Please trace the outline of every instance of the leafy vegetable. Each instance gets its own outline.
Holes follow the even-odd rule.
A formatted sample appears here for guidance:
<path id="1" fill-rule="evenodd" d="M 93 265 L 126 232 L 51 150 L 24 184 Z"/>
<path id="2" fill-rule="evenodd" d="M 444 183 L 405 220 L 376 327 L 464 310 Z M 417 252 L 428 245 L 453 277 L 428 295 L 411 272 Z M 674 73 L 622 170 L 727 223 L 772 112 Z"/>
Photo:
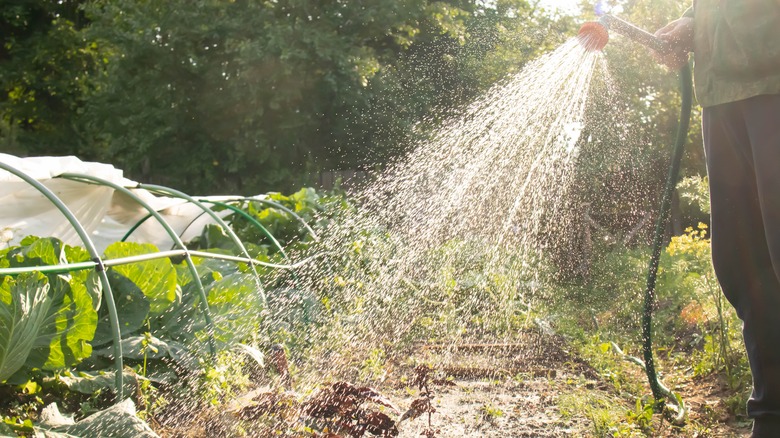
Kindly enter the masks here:
<path id="1" fill-rule="evenodd" d="M 46 346 L 56 333 L 41 333 L 43 326 L 52 304 L 52 300 L 48 293 L 49 287 L 47 280 L 42 274 L 21 275 L 17 281 L 7 276 L 0 286 L 0 382 L 4 382 L 24 365 L 34 345 L 38 345 L 45 341 Z"/>
<path id="2" fill-rule="evenodd" d="M 69 418 L 61 414 L 55 403 L 44 408 L 47 418 L 56 420 L 53 424 L 40 426 L 35 428 L 36 436 L 55 437 L 76 437 L 85 438 L 110 436 L 116 438 L 159 438 L 146 423 L 136 416 L 136 409 L 132 399 L 127 399 L 109 408 L 98 412 L 74 424 L 70 424 Z M 56 427 L 51 427 L 55 424 L 60 424 Z"/>
<path id="3" fill-rule="evenodd" d="M 57 239 L 52 237 L 48 238 L 40 238 L 33 236 L 28 236 L 23 239 L 20 246 L 11 250 L 7 255 L 10 262 L 10 266 L 30 266 L 53 265 L 67 262 L 65 255 L 63 243 Z"/>
<path id="4" fill-rule="evenodd" d="M 157 259 L 111 267 L 112 271 L 122 275 L 134 283 L 148 299 L 150 304 L 149 311 L 153 314 L 159 314 L 172 304 L 176 298 L 176 272 L 169 259 Z M 129 242 L 114 242 L 105 251 L 106 259 L 112 259 L 137 255 L 155 253 L 159 251 L 154 245 Z"/>
<path id="5" fill-rule="evenodd" d="M 72 282 L 70 278 L 60 275 L 50 277 L 49 282 L 53 304 L 52 308 L 53 312 L 47 320 L 44 332 L 56 333 L 47 346 L 41 346 L 33 349 L 30 359 L 33 364 L 44 359 L 43 369 L 54 370 L 77 364 L 91 355 L 92 347 L 89 342 L 94 338 L 97 322 L 97 313 L 93 307 L 93 297 L 84 283 Z M 71 286 L 75 283 L 76 287 Z"/>
<path id="6" fill-rule="evenodd" d="M 69 371 L 65 371 L 62 375 L 57 376 L 56 380 L 62 383 L 70 390 L 85 394 L 92 394 L 102 389 L 106 388 L 115 389 L 116 380 L 114 371 L 108 371 L 86 372 L 82 371 L 75 374 Z M 127 368 L 123 374 L 125 391 L 131 392 L 138 386 L 138 380 L 143 378 L 133 372 L 128 372 Z"/>
<path id="7" fill-rule="evenodd" d="M 220 341 L 228 345 L 247 337 L 258 330 L 258 325 L 261 320 L 265 306 L 265 297 L 262 290 L 258 288 L 253 274 L 236 273 L 226 276 L 219 281 L 211 284 L 207 291 L 208 300 L 216 330 L 215 337 Z"/>
<path id="8" fill-rule="evenodd" d="M 54 369 L 74 365 L 91 354 L 91 346 L 88 342 L 95 334 L 96 314 L 92 306 L 92 299 L 85 289 L 71 288 L 66 278 L 61 276 L 52 276 L 52 283 L 41 273 L 20 274 L 16 279 L 7 276 L 0 285 L 0 382 L 6 382 L 11 376 L 25 365 L 30 368 L 39 367 Z"/>
<path id="9" fill-rule="evenodd" d="M 141 328 L 149 313 L 150 305 L 140 288 L 128 278 L 110 269 L 107 274 L 111 285 L 120 325 L 120 330 L 123 336 L 129 335 Z M 102 345 L 112 340 L 111 322 L 107 308 L 103 306 L 100 310 L 96 333 L 94 339 L 94 345 Z"/>

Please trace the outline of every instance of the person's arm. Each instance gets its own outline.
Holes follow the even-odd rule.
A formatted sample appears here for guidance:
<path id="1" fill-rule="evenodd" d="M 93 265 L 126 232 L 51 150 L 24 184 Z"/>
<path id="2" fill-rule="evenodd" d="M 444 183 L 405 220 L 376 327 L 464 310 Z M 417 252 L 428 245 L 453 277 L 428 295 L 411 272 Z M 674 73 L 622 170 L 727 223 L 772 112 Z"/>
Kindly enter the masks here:
<path id="1" fill-rule="evenodd" d="M 669 44 L 671 48 L 670 53 L 656 53 L 656 57 L 658 61 L 672 69 L 677 70 L 688 62 L 688 53 L 694 51 L 694 7 L 691 7 L 684 13 L 682 17 L 671 22 L 656 32 L 655 36 Z"/>

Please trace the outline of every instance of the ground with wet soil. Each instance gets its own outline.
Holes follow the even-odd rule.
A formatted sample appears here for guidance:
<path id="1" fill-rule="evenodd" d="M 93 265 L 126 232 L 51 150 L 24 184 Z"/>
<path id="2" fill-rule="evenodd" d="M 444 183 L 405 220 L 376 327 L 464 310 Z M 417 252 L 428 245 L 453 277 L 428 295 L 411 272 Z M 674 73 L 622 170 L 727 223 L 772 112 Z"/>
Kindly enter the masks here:
<path id="1" fill-rule="evenodd" d="M 644 422 L 637 407 L 637 396 L 622 392 L 587 363 L 569 350 L 566 342 L 559 337 L 529 331 L 506 343 L 465 342 L 443 345 L 419 345 L 403 363 L 395 366 L 381 385 L 374 388 L 398 407 L 399 413 L 385 412 L 396 421 L 421 395 L 421 390 L 414 386 L 415 364 L 427 364 L 435 369 L 430 380 L 445 379 L 428 385 L 432 395 L 431 404 L 435 410 L 428 419 L 427 414 L 397 424 L 399 438 L 419 437 L 427 430 L 436 431 L 435 437 L 602 437 L 606 436 L 733 437 L 749 436 L 749 422 L 739 421 L 729 414 L 726 405 L 730 392 L 716 376 L 703 379 L 688 378 L 683 374 L 669 376 L 673 389 L 681 395 L 690 409 L 688 421 L 684 427 L 674 427 L 657 415 Z M 236 423 L 236 411 L 234 407 L 203 414 L 197 424 L 160 425 L 159 432 L 165 437 L 238 436 L 234 429 L 225 425 Z M 638 382 L 644 382 L 644 373 L 638 367 L 628 373 Z M 249 432 L 245 435 L 260 436 L 265 432 Z M 299 401 L 305 402 L 306 396 L 297 394 Z M 255 394 L 262 394 L 265 389 L 255 389 Z M 298 433 L 286 436 L 312 436 Z"/>

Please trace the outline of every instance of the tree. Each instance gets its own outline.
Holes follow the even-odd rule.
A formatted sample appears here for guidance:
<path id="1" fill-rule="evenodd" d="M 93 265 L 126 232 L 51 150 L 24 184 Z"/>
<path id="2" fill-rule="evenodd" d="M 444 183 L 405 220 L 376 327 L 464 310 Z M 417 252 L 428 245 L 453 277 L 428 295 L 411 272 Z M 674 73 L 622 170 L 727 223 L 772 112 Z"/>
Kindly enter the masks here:
<path id="1" fill-rule="evenodd" d="M 0 89 L 2 93 L 0 100 L 0 140 L 5 151 L 32 154 L 55 154 L 78 153 L 88 158 L 92 155 L 79 122 L 79 115 L 92 78 L 98 67 L 97 46 L 83 38 L 81 31 L 88 23 L 80 9 L 82 1 L 65 0 L 57 2 L 37 0 L 15 0 L 6 3 L 0 11 Z"/>
<path id="2" fill-rule="evenodd" d="M 3 38 L 15 48 L 0 67 L 4 87 L 12 97 L 3 107 L 6 131 L 17 130 L 21 154 L 72 154 L 113 163 L 135 179 L 172 185 L 199 193 L 286 190 L 304 182 L 307 174 L 325 169 L 368 169 L 381 166 L 415 146 L 441 120 L 452 116 L 475 95 L 540 53 L 554 47 L 574 30 L 570 20 L 550 16 L 524 0 L 501 0 L 491 7 L 474 0 L 381 0 L 368 3 L 361 0 L 284 0 L 263 2 L 206 0 L 157 2 L 113 0 L 50 3 L 30 0 L 22 3 L 22 13 L 44 17 L 38 20 L 22 20 L 9 11 L 6 21 L 23 23 L 25 48 L 16 30 Z M 49 75 L 35 63 L 49 62 L 56 75 Z"/>
<path id="3" fill-rule="evenodd" d="M 181 184 L 186 180 L 193 191 L 212 191 L 214 187 L 232 191 L 285 187 L 303 172 L 344 159 L 343 149 L 354 153 L 353 143 L 369 144 L 378 131 L 393 131 L 392 122 L 374 120 L 383 114 L 373 109 L 388 86 L 375 78 L 380 70 L 391 68 L 399 53 L 411 45 L 425 22 L 440 32 L 457 32 L 457 10 L 443 4 L 418 0 L 374 2 L 369 6 L 360 1 L 198 2 L 173 1 L 150 4 L 141 2 L 118 0 L 100 2 L 88 10 L 94 22 L 88 33 L 103 47 L 109 47 L 110 64 L 87 108 L 95 136 L 102 139 L 110 155 L 132 174 L 147 179 L 164 174 L 168 183 Z M 432 10 L 444 11 L 446 16 L 433 23 Z M 374 121 L 372 130 L 359 131 L 368 124 Z"/>

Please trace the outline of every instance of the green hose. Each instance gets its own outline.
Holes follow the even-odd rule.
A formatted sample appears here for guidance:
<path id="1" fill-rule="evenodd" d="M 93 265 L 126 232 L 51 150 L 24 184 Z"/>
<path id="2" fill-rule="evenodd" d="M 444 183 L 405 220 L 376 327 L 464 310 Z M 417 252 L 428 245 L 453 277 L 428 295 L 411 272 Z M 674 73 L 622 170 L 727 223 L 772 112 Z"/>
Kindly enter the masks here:
<path id="1" fill-rule="evenodd" d="M 684 420 L 686 412 L 684 404 L 681 399 L 674 394 L 660 382 L 655 367 L 652 348 L 652 310 L 655 304 L 656 294 L 655 288 L 659 263 L 665 232 L 669 217 L 672 196 L 677 184 L 679 174 L 681 158 L 683 153 L 690 123 L 693 90 L 691 70 L 690 65 L 686 63 L 679 72 L 682 102 L 678 127 L 669 171 L 653 239 L 652 254 L 648 269 L 642 323 L 643 352 L 645 368 L 654 399 L 663 407 L 666 399 L 670 399 L 677 407 L 677 414 L 669 419 L 676 424 L 681 424 Z"/>

